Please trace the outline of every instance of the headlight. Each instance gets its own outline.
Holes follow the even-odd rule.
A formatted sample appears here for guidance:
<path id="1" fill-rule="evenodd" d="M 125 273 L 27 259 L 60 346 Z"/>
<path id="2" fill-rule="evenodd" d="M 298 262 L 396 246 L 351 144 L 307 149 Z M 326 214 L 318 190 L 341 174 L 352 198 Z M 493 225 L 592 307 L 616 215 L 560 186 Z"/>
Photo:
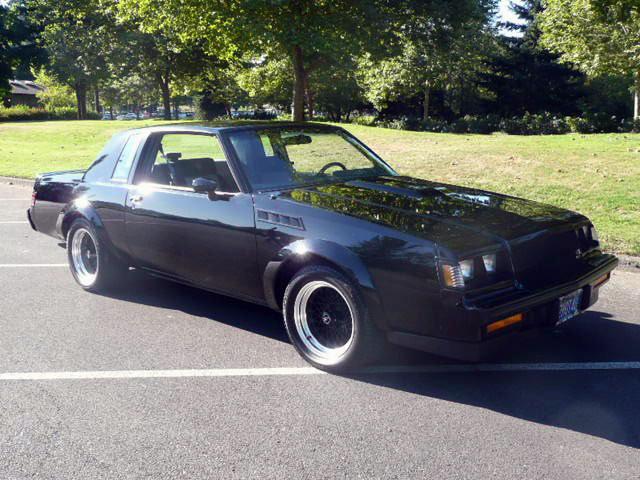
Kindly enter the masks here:
<path id="1" fill-rule="evenodd" d="M 496 272 L 497 262 L 497 258 L 496 254 L 490 254 L 486 255 L 483 255 L 482 258 L 485 269 L 486 272 L 490 274 Z"/>
<path id="2" fill-rule="evenodd" d="M 474 274 L 474 259 L 467 259 L 466 260 L 462 260 L 459 264 L 462 276 L 464 280 L 469 280 L 473 278 Z"/>
<path id="3" fill-rule="evenodd" d="M 463 259 L 456 263 L 448 263 L 444 262 L 440 265 L 442 276 L 442 281 L 446 287 L 460 289 L 471 284 L 474 288 L 488 285 L 505 279 L 504 271 L 504 259 L 500 260 L 502 254 L 494 253 Z"/>

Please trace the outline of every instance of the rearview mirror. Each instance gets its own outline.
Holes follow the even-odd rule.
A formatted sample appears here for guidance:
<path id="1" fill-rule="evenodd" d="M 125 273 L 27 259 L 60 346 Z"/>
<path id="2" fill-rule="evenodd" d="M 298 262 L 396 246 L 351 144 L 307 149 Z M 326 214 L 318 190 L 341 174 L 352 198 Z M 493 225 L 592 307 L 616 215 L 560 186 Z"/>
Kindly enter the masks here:
<path id="1" fill-rule="evenodd" d="M 200 193 L 207 193 L 212 194 L 217 190 L 218 186 L 217 182 L 215 180 L 199 177 L 192 181 L 192 186 L 195 192 Z"/>

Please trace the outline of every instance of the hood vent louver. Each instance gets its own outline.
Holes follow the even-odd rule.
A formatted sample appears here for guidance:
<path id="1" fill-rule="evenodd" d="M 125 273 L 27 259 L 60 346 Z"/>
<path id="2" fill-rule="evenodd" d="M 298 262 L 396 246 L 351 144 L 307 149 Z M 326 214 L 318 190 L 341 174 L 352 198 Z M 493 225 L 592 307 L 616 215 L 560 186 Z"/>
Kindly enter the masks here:
<path id="1" fill-rule="evenodd" d="M 301 218 L 297 217 L 289 216 L 277 213 L 264 210 L 257 210 L 257 219 L 262 222 L 285 226 L 299 229 L 304 231 L 304 225 Z"/>

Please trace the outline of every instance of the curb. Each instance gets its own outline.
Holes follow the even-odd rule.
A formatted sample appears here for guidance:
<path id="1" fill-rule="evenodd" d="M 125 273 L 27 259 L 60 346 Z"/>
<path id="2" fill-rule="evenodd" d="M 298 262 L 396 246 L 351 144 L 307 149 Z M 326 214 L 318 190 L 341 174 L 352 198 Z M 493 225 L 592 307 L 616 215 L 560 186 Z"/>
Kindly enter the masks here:
<path id="1" fill-rule="evenodd" d="M 630 256 L 629 255 L 617 254 L 619 261 L 619 268 L 622 270 L 640 273 L 640 257 Z M 13 177 L 0 176 L 0 183 L 26 187 L 32 187 L 34 183 L 35 179 L 29 179 Z"/>
<path id="2" fill-rule="evenodd" d="M 19 186 L 29 187 L 33 187 L 35 179 L 29 179 L 12 177 L 0 176 L 0 183 Z"/>
<path id="3" fill-rule="evenodd" d="M 618 254 L 617 256 L 619 260 L 619 268 L 622 270 L 640 273 L 640 257 L 629 256 L 627 255 Z"/>

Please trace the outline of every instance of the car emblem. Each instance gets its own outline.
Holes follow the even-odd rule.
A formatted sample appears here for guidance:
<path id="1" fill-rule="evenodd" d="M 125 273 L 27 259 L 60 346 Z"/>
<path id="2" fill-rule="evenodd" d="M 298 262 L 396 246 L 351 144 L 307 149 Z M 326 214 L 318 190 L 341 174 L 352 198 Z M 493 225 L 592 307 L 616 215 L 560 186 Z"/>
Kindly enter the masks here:
<path id="1" fill-rule="evenodd" d="M 322 321 L 325 325 L 329 325 L 331 323 L 332 319 L 329 313 L 327 312 L 323 312 L 321 317 Z"/>

